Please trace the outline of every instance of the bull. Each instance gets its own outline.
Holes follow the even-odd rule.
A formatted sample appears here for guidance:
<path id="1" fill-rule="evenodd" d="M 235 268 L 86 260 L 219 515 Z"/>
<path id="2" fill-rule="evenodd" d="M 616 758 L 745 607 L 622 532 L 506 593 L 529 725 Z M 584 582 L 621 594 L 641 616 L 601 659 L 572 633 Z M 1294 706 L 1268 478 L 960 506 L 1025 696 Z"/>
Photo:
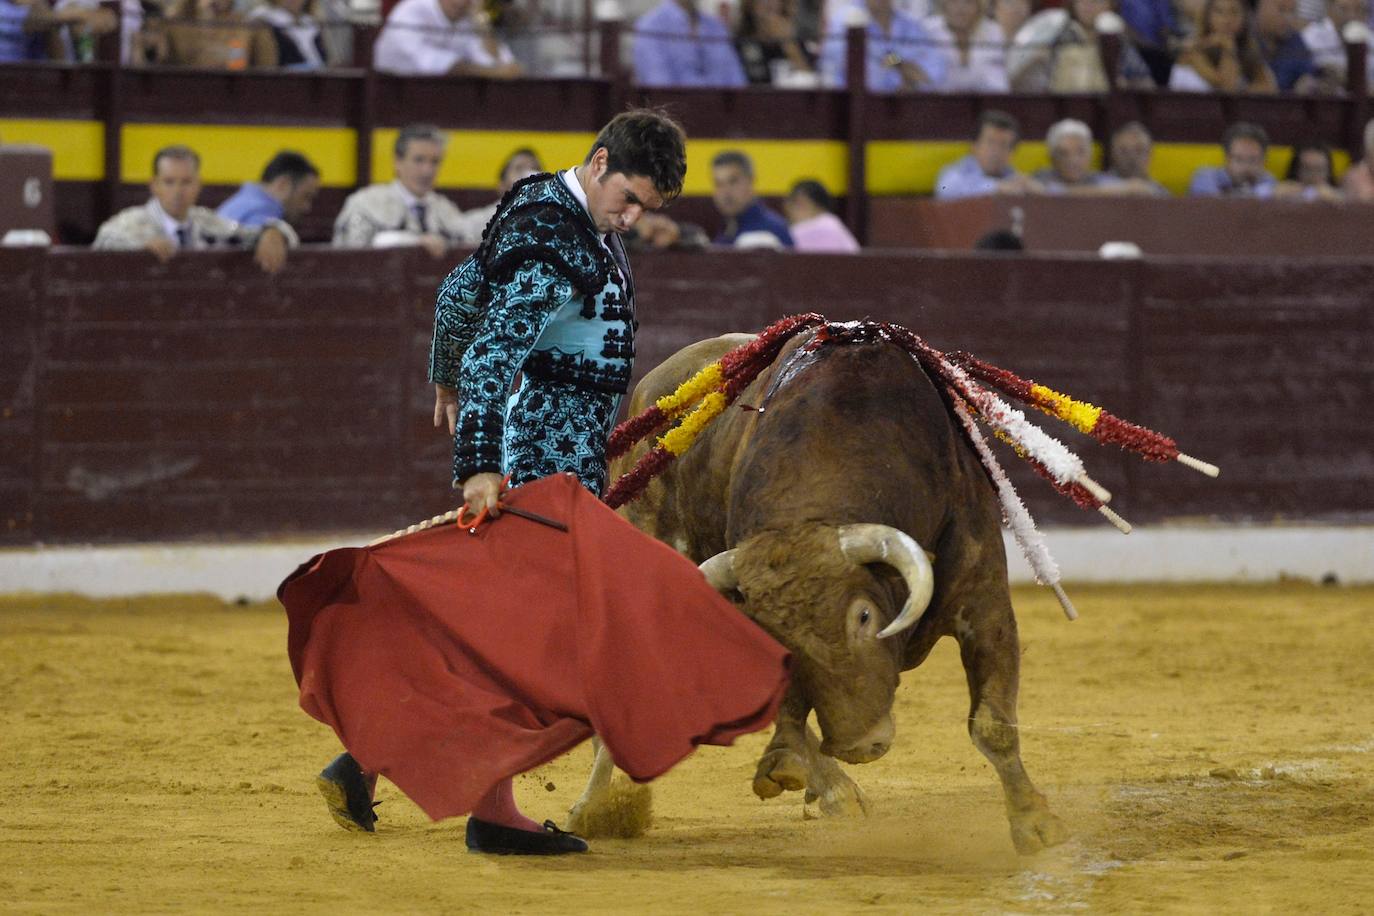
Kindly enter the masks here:
<path id="1" fill-rule="evenodd" d="M 1030 780 L 1021 761 L 1016 714 L 1019 650 L 995 490 L 938 389 L 908 353 L 876 337 L 806 347 L 815 332 L 795 337 L 744 392 L 733 408 L 704 431 L 696 443 L 624 511 L 635 525 L 700 564 L 710 581 L 794 655 L 794 673 L 770 742 L 757 765 L 752 790 L 763 799 L 802 789 L 807 814 L 856 814 L 868 811 L 864 794 L 834 761 L 862 764 L 882 757 L 895 737 L 892 708 L 900 673 L 919 666 L 942 636 L 957 639 L 970 693 L 969 735 L 1000 776 L 1014 845 L 1023 855 L 1064 841 L 1068 832 Z M 699 342 L 680 351 L 645 376 L 632 395 L 634 415 L 752 336 L 735 334 Z M 591 781 L 571 813 L 573 830 L 589 821 L 589 813 L 606 798 L 613 764 L 600 746 Z M 613 466 L 613 477 L 629 469 L 648 445 L 642 445 Z M 807 724 L 814 710 L 820 736 Z"/>

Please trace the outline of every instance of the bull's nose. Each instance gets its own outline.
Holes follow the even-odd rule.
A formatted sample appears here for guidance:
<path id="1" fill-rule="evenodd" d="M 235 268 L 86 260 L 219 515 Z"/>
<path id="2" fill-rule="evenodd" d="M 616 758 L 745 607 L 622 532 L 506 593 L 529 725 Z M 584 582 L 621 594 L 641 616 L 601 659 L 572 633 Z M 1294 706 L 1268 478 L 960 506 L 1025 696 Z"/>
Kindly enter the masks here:
<path id="1" fill-rule="evenodd" d="M 880 758 L 889 750 L 894 734 L 894 725 L 890 716 L 885 718 L 860 738 L 852 742 L 839 744 L 828 737 L 823 740 L 820 748 L 822 753 L 852 764 L 858 764 L 871 762 Z"/>

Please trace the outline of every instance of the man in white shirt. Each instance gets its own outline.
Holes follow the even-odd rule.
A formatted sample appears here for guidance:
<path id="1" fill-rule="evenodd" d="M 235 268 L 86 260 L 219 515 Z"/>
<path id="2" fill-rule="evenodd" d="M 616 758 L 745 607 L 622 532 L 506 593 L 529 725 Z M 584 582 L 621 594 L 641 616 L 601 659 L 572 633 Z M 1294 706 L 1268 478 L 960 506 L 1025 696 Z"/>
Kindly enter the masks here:
<path id="1" fill-rule="evenodd" d="M 392 182 L 372 185 L 355 192 L 347 198 L 334 226 L 333 243 L 335 247 L 361 248 L 418 245 L 437 258 L 443 257 L 450 245 L 475 243 L 480 240 L 482 224 L 470 218 L 448 199 L 434 189 L 445 151 L 446 138 L 438 128 L 417 123 L 401 129 L 394 146 L 394 168 L 396 177 Z"/>
<path id="2" fill-rule="evenodd" d="M 508 47 L 499 40 L 476 8 L 476 0 L 401 0 L 388 17 L 374 48 L 374 65 L 378 70 L 407 75 L 461 75 L 494 78 L 515 78 L 523 72 Z"/>
<path id="3" fill-rule="evenodd" d="M 171 146 L 159 150 L 154 157 L 150 200 L 144 205 L 127 208 L 103 223 L 92 247 L 105 250 L 147 250 L 166 263 L 181 250 L 220 247 L 252 247 L 257 262 L 267 274 L 276 273 L 285 265 L 288 247 L 298 245 L 298 237 L 287 223 L 278 219 L 270 219 L 260 226 L 247 226 L 219 216 L 213 210 L 195 205 L 201 189 L 198 154 L 187 146 Z"/>
<path id="4" fill-rule="evenodd" d="M 1304 44 L 1310 49 L 1320 77 L 1328 89 L 1343 90 L 1347 79 L 1347 60 L 1342 31 L 1347 24 L 1353 21 L 1364 22 L 1369 18 L 1370 8 L 1369 0 L 1325 0 L 1326 17 L 1309 24 L 1301 32 Z M 1367 54 L 1367 77 L 1374 83 L 1374 54 Z"/>

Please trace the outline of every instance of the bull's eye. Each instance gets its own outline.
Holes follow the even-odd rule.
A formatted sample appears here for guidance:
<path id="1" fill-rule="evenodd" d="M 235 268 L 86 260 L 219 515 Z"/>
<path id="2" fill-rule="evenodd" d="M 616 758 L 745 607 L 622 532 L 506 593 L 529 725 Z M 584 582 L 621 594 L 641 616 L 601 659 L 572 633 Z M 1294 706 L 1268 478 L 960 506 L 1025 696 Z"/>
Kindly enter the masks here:
<path id="1" fill-rule="evenodd" d="M 861 611 L 859 618 L 860 626 L 868 624 L 870 618 L 870 614 L 869 610 L 865 609 Z"/>

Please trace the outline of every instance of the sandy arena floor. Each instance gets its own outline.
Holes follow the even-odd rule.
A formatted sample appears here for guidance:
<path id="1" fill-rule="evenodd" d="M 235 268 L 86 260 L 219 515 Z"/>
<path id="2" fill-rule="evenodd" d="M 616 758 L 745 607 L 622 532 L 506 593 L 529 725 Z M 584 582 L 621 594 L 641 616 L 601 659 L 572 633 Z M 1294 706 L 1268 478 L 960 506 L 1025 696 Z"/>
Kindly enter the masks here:
<path id="1" fill-rule="evenodd" d="M 1372 913 L 1374 905 L 1374 590 L 1292 585 L 1278 587 L 1070 588 L 1083 619 L 1068 624 L 1046 590 L 1017 591 L 1024 649 L 1021 710 L 1026 767 L 1075 834 L 1068 844 L 1029 859 L 1013 853 L 995 775 L 965 736 L 966 692 L 954 644 L 946 642 L 898 690 L 898 739 L 886 759 L 850 769 L 879 813 L 865 821 L 803 821 L 797 794 L 761 803 L 748 790 L 762 734 L 729 749 L 705 749 L 655 785 L 656 823 L 638 840 L 598 841 L 588 856 L 552 861 L 501 860 L 467 854 L 460 820 L 433 824 L 385 781 L 376 836 L 342 832 L 327 816 L 312 779 L 338 749 L 331 733 L 299 711 L 284 650 L 285 619 L 277 606 L 232 607 L 199 597 L 100 602 L 46 597 L 0 599 L 0 912 L 590 912 Z M 522 805 L 533 816 L 561 818 L 579 790 L 591 750 L 582 749 L 517 781 Z"/>

